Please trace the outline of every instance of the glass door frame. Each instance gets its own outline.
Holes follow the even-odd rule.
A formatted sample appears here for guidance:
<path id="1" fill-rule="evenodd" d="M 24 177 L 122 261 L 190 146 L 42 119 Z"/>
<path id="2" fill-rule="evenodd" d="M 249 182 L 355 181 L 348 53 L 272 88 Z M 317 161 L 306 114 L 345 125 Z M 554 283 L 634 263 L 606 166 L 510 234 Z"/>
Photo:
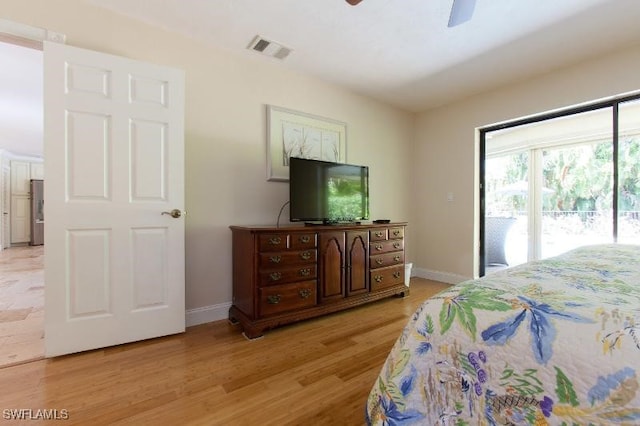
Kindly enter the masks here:
<path id="1" fill-rule="evenodd" d="M 640 100 L 640 92 L 591 103 L 523 118 L 484 127 L 478 129 L 479 137 L 478 191 L 479 209 L 477 222 L 479 242 L 479 251 L 478 276 L 485 276 L 485 215 L 486 211 L 485 200 L 486 147 L 487 139 L 487 134 L 491 132 L 573 115 L 608 108 L 612 108 L 612 133 L 613 155 L 613 192 L 612 207 L 613 213 L 612 217 L 613 241 L 617 243 L 618 229 L 618 172 L 619 134 L 619 105 L 626 102 Z M 528 247 L 529 254 L 534 243 L 529 240 Z M 530 214 L 533 207 L 529 206 Z M 530 164 L 533 159 L 529 158 Z M 532 256 L 528 255 L 529 261 Z M 538 223 L 541 221 L 532 221 Z"/>

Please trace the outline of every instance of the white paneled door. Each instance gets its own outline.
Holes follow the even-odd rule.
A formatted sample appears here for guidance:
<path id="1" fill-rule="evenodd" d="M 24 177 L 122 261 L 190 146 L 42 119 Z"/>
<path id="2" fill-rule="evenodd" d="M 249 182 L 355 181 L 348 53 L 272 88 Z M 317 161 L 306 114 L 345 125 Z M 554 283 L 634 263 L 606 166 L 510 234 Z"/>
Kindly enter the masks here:
<path id="1" fill-rule="evenodd" d="M 46 183 L 45 188 L 45 352 L 48 357 L 114 345 L 181 332 L 185 330 L 184 267 L 184 139 L 184 72 L 177 70 L 54 43 L 44 42 L 44 87 Z"/>

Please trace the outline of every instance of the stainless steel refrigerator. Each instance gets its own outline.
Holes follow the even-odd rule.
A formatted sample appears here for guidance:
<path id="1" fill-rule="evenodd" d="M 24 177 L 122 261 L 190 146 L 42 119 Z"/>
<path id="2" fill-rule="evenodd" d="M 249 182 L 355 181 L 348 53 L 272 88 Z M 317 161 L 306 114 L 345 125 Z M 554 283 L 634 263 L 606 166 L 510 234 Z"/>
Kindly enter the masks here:
<path id="1" fill-rule="evenodd" d="M 30 245 L 44 245 L 44 192 L 43 187 L 44 185 L 43 180 L 32 179 L 30 182 L 31 200 L 31 232 Z"/>

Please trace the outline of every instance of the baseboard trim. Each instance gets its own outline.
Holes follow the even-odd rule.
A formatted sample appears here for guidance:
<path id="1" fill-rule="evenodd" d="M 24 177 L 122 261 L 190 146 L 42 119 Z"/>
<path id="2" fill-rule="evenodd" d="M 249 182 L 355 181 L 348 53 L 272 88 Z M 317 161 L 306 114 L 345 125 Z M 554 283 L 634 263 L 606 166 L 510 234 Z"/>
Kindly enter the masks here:
<path id="1" fill-rule="evenodd" d="M 437 271 L 421 268 L 413 268 L 414 272 L 410 275 L 422 278 L 441 282 L 449 284 L 455 284 L 472 279 L 473 278 L 446 272 Z"/>
<path id="2" fill-rule="evenodd" d="M 221 320 L 227 319 L 229 310 L 232 304 L 230 301 L 226 303 L 224 303 L 186 310 L 186 326 L 188 327 L 206 323 Z"/>

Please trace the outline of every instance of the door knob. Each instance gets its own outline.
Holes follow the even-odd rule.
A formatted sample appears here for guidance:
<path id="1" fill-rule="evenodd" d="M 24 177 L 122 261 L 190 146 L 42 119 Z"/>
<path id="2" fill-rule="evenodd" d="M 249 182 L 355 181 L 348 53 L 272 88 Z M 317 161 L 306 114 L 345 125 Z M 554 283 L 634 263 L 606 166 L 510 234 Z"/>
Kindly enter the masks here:
<path id="1" fill-rule="evenodd" d="M 170 211 L 171 212 L 165 211 L 160 214 L 165 215 L 169 215 L 173 218 L 177 218 L 181 217 L 183 213 L 181 210 L 177 209 L 174 209 Z"/>

